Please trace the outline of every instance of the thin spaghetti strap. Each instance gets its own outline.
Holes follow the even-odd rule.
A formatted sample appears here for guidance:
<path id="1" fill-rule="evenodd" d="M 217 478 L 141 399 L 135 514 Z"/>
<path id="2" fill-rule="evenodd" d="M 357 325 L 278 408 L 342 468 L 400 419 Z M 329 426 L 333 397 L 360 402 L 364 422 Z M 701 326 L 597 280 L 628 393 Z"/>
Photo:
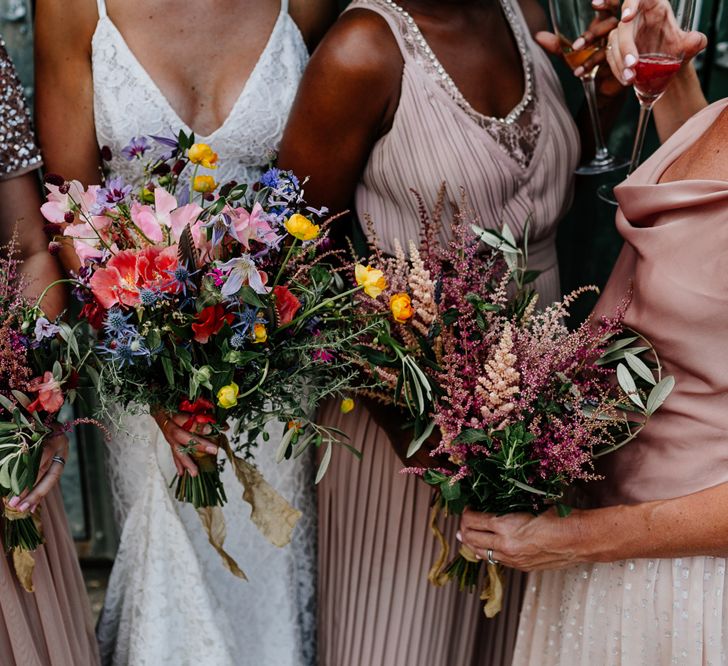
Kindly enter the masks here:
<path id="1" fill-rule="evenodd" d="M 97 4 L 99 17 L 99 20 L 107 15 L 106 4 L 105 0 L 97 0 Z M 287 0 L 283 1 L 287 2 Z"/>
<path id="2" fill-rule="evenodd" d="M 281 13 L 288 13 L 289 4 L 289 0 L 281 0 Z"/>

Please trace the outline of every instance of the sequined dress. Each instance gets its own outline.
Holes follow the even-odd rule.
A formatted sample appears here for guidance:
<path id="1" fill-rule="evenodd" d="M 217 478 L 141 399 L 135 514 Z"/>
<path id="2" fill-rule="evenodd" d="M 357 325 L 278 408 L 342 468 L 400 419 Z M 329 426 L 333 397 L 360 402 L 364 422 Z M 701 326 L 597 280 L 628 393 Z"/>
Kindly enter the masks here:
<path id="1" fill-rule="evenodd" d="M 625 315 L 625 324 L 644 334 L 658 350 L 665 373 L 675 376 L 676 388 L 635 441 L 603 459 L 598 471 L 605 479 L 584 487 L 589 506 L 630 504 L 684 496 L 728 482 L 728 356 L 725 339 L 728 328 L 728 223 L 728 182 L 719 180 L 660 181 L 663 174 L 728 107 L 726 99 L 703 110 L 681 128 L 615 192 L 620 205 L 616 225 L 626 243 L 596 310 L 600 314 L 613 314 L 630 289 L 633 296 Z M 520 624 L 514 666 L 718 666 L 728 663 L 728 592 L 725 557 L 687 557 L 670 559 L 646 559 L 590 564 L 530 575 Z"/>
<path id="2" fill-rule="evenodd" d="M 375 144 L 354 195 L 358 217 L 371 216 L 380 248 L 393 254 L 395 241 L 418 240 L 421 224 L 411 187 L 421 194 L 431 210 L 442 182 L 446 182 L 450 199 L 458 201 L 463 187 L 469 205 L 487 228 L 499 227 L 505 221 L 520 239 L 527 221 L 531 217 L 531 267 L 543 271 L 535 285 L 545 303 L 560 296 L 555 244 L 556 225 L 571 201 L 572 174 L 578 158 L 578 135 L 563 99 L 560 84 L 548 60 L 531 37 L 516 1 L 501 0 L 502 10 L 521 54 L 524 96 L 506 118 L 487 117 L 471 107 L 439 61 L 411 16 L 391 0 L 356 0 L 349 9 L 374 11 L 386 21 L 400 48 L 404 65 L 400 98 L 391 130 Z M 387 438 L 363 405 L 343 416 L 337 404 L 323 412 L 323 419 L 348 433 L 352 444 L 364 453 L 361 462 L 344 455 L 335 456 L 319 488 L 319 641 L 321 666 L 502 666 L 509 663 L 515 639 L 523 577 L 511 576 L 506 607 L 498 619 L 486 622 L 476 595 L 461 594 L 454 585 L 438 589 L 427 583 L 427 573 L 438 556 L 438 545 L 428 527 L 431 488 L 421 481 L 399 473 L 402 467 Z M 454 549 L 457 520 L 449 520 L 448 532 Z"/>
<path id="3" fill-rule="evenodd" d="M 60 490 L 57 485 L 40 506 L 45 544 L 35 552 L 36 563 L 33 578 L 35 593 L 28 593 L 19 585 L 10 558 L 0 555 L 0 664 L 5 666 L 94 666 L 99 660 L 93 629 L 93 622 L 84 584 L 64 508 Z M 0 38 L 0 181 L 15 178 L 41 167 L 41 157 L 32 132 L 30 115 L 25 105 L 22 88 L 3 42 Z"/>

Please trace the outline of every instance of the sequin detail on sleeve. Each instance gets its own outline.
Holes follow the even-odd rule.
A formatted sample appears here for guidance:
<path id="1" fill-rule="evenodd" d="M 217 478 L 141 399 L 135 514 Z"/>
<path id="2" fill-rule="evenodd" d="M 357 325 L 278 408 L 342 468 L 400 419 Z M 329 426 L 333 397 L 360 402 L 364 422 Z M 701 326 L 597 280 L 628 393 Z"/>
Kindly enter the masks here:
<path id="1" fill-rule="evenodd" d="M 23 90 L 14 66 L 6 50 L 4 42 L 0 40 L 0 180 L 25 173 L 41 165 L 41 156 L 33 133 L 30 114 L 25 103 Z"/>

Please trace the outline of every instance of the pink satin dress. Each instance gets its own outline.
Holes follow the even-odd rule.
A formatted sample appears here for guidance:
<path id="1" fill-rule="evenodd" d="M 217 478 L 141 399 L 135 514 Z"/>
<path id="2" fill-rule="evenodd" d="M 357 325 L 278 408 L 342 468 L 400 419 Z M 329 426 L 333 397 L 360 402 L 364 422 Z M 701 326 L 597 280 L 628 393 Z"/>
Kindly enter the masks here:
<path id="1" fill-rule="evenodd" d="M 675 376 L 677 387 L 637 440 L 605 459 L 598 471 L 606 477 L 585 489 L 593 506 L 628 504 L 682 496 L 728 482 L 728 181 L 692 180 L 659 183 L 667 168 L 709 128 L 728 104 L 725 99 L 709 107 L 685 124 L 616 192 L 620 204 L 616 224 L 626 243 L 596 311 L 601 315 L 613 313 L 632 287 L 633 294 L 624 323 L 645 335 L 656 348 L 667 374 Z M 646 559 L 582 565 L 560 571 L 531 574 L 520 624 L 514 664 L 518 666 L 648 666 L 728 664 L 728 595 L 726 591 L 726 558 L 687 557 L 672 559 Z"/>

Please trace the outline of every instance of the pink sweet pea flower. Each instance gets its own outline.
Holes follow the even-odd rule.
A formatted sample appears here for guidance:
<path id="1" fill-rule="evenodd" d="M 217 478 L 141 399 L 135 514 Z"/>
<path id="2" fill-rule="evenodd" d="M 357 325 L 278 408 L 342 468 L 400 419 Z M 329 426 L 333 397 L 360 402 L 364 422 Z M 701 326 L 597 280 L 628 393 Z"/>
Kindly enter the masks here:
<path id="1" fill-rule="evenodd" d="M 275 239 L 276 234 L 267 221 L 265 212 L 260 203 L 256 202 L 251 213 L 244 208 L 239 208 L 228 211 L 233 221 L 233 226 L 237 237 L 240 243 L 248 250 L 250 249 L 249 244 L 251 240 L 260 241 L 260 242 L 271 241 Z"/>
<path id="2" fill-rule="evenodd" d="M 64 403 L 64 398 L 60 382 L 55 379 L 52 372 L 46 371 L 42 378 L 38 377 L 31 382 L 29 386 L 30 391 L 34 392 L 38 391 L 38 397 L 28 407 L 28 411 L 32 413 L 41 408 L 51 414 L 58 412 Z"/>
<path id="3" fill-rule="evenodd" d="M 46 187 L 48 191 L 47 200 L 41 207 L 41 212 L 48 222 L 59 223 L 64 223 L 66 213 L 72 210 L 74 201 L 79 204 L 81 211 L 87 216 L 96 204 L 98 185 L 94 185 L 85 190 L 79 181 L 70 181 L 69 190 L 66 194 L 61 193 L 58 186 L 46 182 Z"/>
<path id="4" fill-rule="evenodd" d="M 90 223 L 84 222 L 68 225 L 64 230 L 64 235 L 73 238 L 74 249 L 82 263 L 89 259 L 99 259 L 103 254 L 103 246 L 99 239 L 99 235 L 103 237 L 106 242 L 110 241 L 109 235 L 104 232 L 111 223 L 110 219 L 104 216 L 93 216 Z"/>

